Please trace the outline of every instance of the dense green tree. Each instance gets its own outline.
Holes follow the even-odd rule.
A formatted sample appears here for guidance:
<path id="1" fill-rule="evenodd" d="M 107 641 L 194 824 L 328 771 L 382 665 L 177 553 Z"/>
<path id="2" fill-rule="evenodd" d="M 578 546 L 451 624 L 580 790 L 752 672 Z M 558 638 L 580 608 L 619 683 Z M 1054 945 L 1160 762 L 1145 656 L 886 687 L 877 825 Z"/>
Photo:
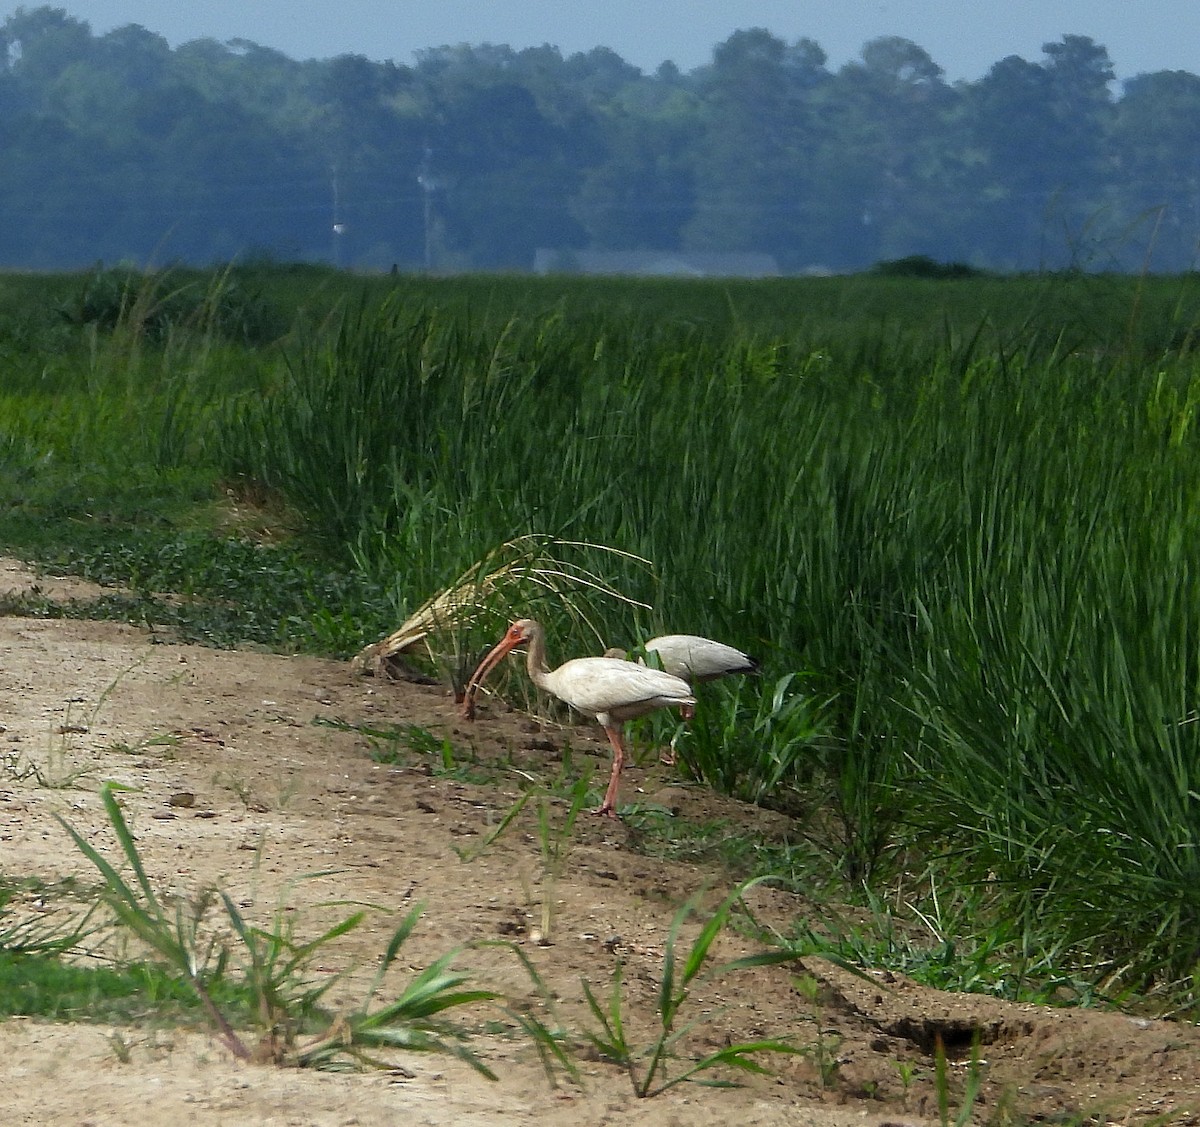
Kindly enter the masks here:
<path id="1" fill-rule="evenodd" d="M 959 156 L 938 144 L 957 105 L 959 95 L 944 83 L 942 69 L 916 44 L 898 37 L 884 37 L 865 44 L 860 60 L 841 68 L 827 89 L 822 115 L 829 129 L 815 165 L 822 190 L 818 215 L 826 239 L 821 261 L 842 268 L 919 253 L 939 254 L 944 244 L 938 229 L 955 185 L 950 171 Z"/>
<path id="2" fill-rule="evenodd" d="M 390 63 L 376 64 L 362 56 L 345 54 L 330 61 L 312 80 L 311 93 L 314 105 L 300 136 L 307 138 L 312 155 L 322 160 L 327 178 L 328 210 L 324 212 L 333 261 L 385 267 L 394 262 L 414 266 L 420 262 L 423 244 L 421 196 L 417 176 L 424 148 L 424 129 L 420 121 L 396 112 L 396 102 L 412 98 L 417 84 L 413 70 Z"/>
<path id="3" fill-rule="evenodd" d="M 0 67 L 19 80 L 33 107 L 52 89 L 55 81 L 69 66 L 88 57 L 93 43 L 89 25 L 68 15 L 64 9 L 43 7 L 30 10 L 20 7 L 0 25 Z"/>
<path id="4" fill-rule="evenodd" d="M 518 53 L 490 47 L 481 50 L 445 49 L 421 59 L 418 70 L 431 87 L 431 118 L 428 132 L 429 178 L 436 187 L 437 242 L 434 266 L 528 269 L 538 248 L 580 245 L 584 234 L 569 210 L 583 172 L 576 157 L 575 124 L 548 116 L 527 84 L 520 81 Z M 468 61 L 477 54 L 482 60 L 477 68 Z"/>
<path id="5" fill-rule="evenodd" d="M 829 79 L 824 52 L 809 39 L 791 45 L 762 29 L 736 32 L 715 49 L 712 66 L 706 69 L 697 88 L 703 128 L 696 147 L 696 212 L 684 231 L 684 243 L 690 248 L 773 253 L 789 268 L 812 262 L 813 226 L 811 212 L 814 188 L 812 156 L 820 142 L 820 127 L 816 118 L 817 98 Z"/>
<path id="6" fill-rule="evenodd" d="M 966 93 L 972 117 L 973 141 L 983 159 L 976 180 L 980 211 L 979 243 L 982 260 L 1005 267 L 1092 265 L 1088 236 L 1102 229 L 1095 223 L 1110 159 L 1108 137 L 1113 119 L 1109 85 L 1114 75 L 1106 52 L 1085 36 L 1065 36 L 1061 43 L 1044 45 L 1047 62 L 1038 65 L 1012 55 L 998 63 Z"/>
<path id="7" fill-rule="evenodd" d="M 1113 150 L 1119 163 L 1113 175 L 1111 192 L 1128 235 L 1127 264 L 1134 269 L 1146 261 L 1158 269 L 1179 270 L 1196 268 L 1196 252 L 1200 244 L 1200 77 L 1180 70 L 1141 75 L 1127 83 L 1117 109 L 1113 133 Z"/>
<path id="8" fill-rule="evenodd" d="M 572 207 L 592 247 L 609 250 L 663 250 L 679 247 L 683 230 L 695 211 L 694 148 L 697 128 L 694 116 L 682 113 L 651 118 L 636 118 L 622 110 L 607 114 L 604 121 L 605 156 L 586 173 Z"/>
<path id="9" fill-rule="evenodd" d="M 410 67 L 355 55 L 302 62 L 248 40 L 199 40 L 173 48 L 154 31 L 133 24 L 96 37 L 87 23 L 56 7 L 21 7 L 0 23 L 0 266 L 70 266 L 105 260 L 215 259 L 262 252 L 373 268 L 529 269 L 538 247 L 767 252 L 786 269 L 853 269 L 914 254 L 1007 269 L 1066 266 L 1182 269 L 1193 265 L 1200 221 L 1200 78 L 1180 71 L 1141 75 L 1117 91 L 1106 48 L 1079 34 L 1044 45 L 1042 59 L 1002 58 L 978 81 L 947 84 L 940 66 L 915 42 L 891 36 L 865 43 L 860 58 L 831 74 L 821 47 L 810 39 L 789 43 L 762 29 L 742 29 L 715 46 L 711 62 L 686 74 L 669 62 L 648 75 L 604 47 L 564 58 L 556 47 L 448 46 L 421 51 Z"/>
<path id="10" fill-rule="evenodd" d="M 5 155 L 0 167 L 0 264 L 39 269 L 86 265 L 104 256 L 105 239 L 113 217 L 123 206 L 123 188 L 118 167 L 95 141 L 79 134 L 59 119 L 30 113 L 0 118 L 0 151 Z"/>
<path id="11" fill-rule="evenodd" d="M 618 100 L 630 89 L 644 84 L 642 72 L 609 48 L 599 47 L 587 52 L 574 54 L 563 62 L 560 69 L 561 81 L 575 91 L 582 100 L 592 107 L 609 105 Z"/>

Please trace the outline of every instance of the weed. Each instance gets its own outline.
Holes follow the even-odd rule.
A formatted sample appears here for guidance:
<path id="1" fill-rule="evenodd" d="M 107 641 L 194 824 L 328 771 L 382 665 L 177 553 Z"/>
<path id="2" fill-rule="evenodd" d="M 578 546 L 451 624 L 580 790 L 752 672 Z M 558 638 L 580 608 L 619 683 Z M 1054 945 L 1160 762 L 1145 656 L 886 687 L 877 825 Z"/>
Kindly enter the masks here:
<path id="1" fill-rule="evenodd" d="M 214 784 L 224 787 L 233 793 L 247 812 L 265 813 L 269 807 L 257 798 L 250 784 L 242 775 L 231 772 L 219 771 L 214 774 L 212 780 Z"/>
<path id="2" fill-rule="evenodd" d="M 841 1063 L 838 1052 L 842 1040 L 840 1036 L 824 1029 L 819 1021 L 812 1052 L 817 1065 L 820 1086 L 826 1090 L 835 1087 L 838 1081 Z"/>
<path id="3" fill-rule="evenodd" d="M 82 781 L 95 775 L 99 768 L 93 764 L 76 767 L 68 767 L 66 749 L 51 749 L 44 764 L 40 764 L 22 752 L 6 752 L 0 755 L 0 767 L 13 782 L 27 782 L 32 780 L 38 787 L 54 790 L 74 789 L 79 787 Z"/>
<path id="4" fill-rule="evenodd" d="M 107 816 L 133 877 L 132 884 L 76 830 L 59 818 L 72 840 L 99 871 L 106 885 L 105 901 L 119 921 L 190 988 L 231 1053 L 240 1060 L 261 1060 L 301 1066 L 329 1066 L 344 1056 L 362 1064 L 381 1065 L 379 1054 L 394 1049 L 451 1052 L 491 1079 L 494 1075 L 465 1044 L 466 1033 L 443 1017 L 446 1011 L 498 997 L 493 991 L 463 988 L 468 976 L 451 966 L 459 951 L 448 952 L 415 976 L 396 1000 L 372 1008 L 382 982 L 420 916 L 420 908 L 413 908 L 391 937 L 370 992 L 355 1010 L 331 1019 L 326 1030 L 304 1042 L 300 1036 L 325 1015 L 318 1004 L 337 978 L 312 979 L 310 969 L 314 960 L 332 942 L 358 927 L 365 915 L 361 910 L 348 915 L 315 939 L 302 942 L 293 937 L 291 917 L 281 908 L 270 930 L 249 925 L 227 893 L 208 891 L 170 913 L 154 892 L 116 797 L 116 784 L 105 784 L 101 792 Z M 234 954 L 239 954 L 260 1039 L 251 1047 L 238 1032 L 213 987 L 224 979 Z M 208 908 L 219 901 L 237 944 L 234 948 L 203 936 L 201 925 Z"/>
<path id="5" fill-rule="evenodd" d="M 940 904 L 934 887 L 925 888 L 926 901 L 888 908 L 868 895 L 869 915 L 844 922 L 835 909 L 825 912 L 820 930 L 801 922 L 786 942 L 800 955 L 817 954 L 858 975 L 862 967 L 893 970 L 934 989 L 985 994 L 1010 1000 L 1049 1004 L 1091 1004 L 1102 1000 L 1102 995 L 1061 963 L 1065 953 L 1048 943 L 1034 954 L 1031 938 L 1018 927 L 1019 921 L 996 919 L 996 911 L 970 889 L 958 890 L 961 901 L 949 917 L 934 923 L 936 917 L 951 906 Z M 948 938 L 962 932 L 963 939 Z"/>
<path id="6" fill-rule="evenodd" d="M 23 555 L 36 554 L 43 566 L 56 571 L 80 575 L 102 585 L 125 588 L 88 601 L 57 602 L 41 597 L 8 597 L 0 602 L 8 613 L 47 618 L 77 618 L 131 621 L 169 634 L 173 640 L 226 648 L 250 644 L 291 652 L 323 652 L 346 658 L 385 626 L 388 614 L 379 589 L 361 574 L 350 573 L 313 558 L 292 543 L 268 544 L 198 531 L 140 527 L 137 513 L 117 512 L 97 524 L 85 524 L 69 541 L 47 543 L 46 523 L 33 521 L 27 530 L 11 519 L 7 525 L 7 548 Z M 337 615 L 355 622 L 357 633 L 347 627 L 335 637 L 322 626 L 322 615 Z"/>
<path id="7" fill-rule="evenodd" d="M 169 761 L 175 759 L 174 752 L 181 741 L 181 737 L 174 733 L 165 733 L 146 737 L 132 744 L 124 741 L 117 741 L 110 745 L 108 750 L 115 754 L 130 756 L 143 755 L 153 749 L 165 749 L 160 753 L 163 759 Z"/>
<path id="8" fill-rule="evenodd" d="M 563 1073 L 577 1086 L 582 1087 L 583 1081 L 569 1048 L 566 1027 L 556 1011 L 556 997 L 546 984 L 529 957 L 518 945 L 503 941 L 485 941 L 484 946 L 500 945 L 515 955 L 527 973 L 534 986 L 542 1006 L 548 1013 L 554 1025 L 552 1030 L 529 1006 L 510 1003 L 505 1009 L 511 1020 L 526 1034 L 538 1055 L 551 1086 L 557 1086 L 558 1074 Z"/>
<path id="9" fill-rule="evenodd" d="M 297 772 L 280 773 L 275 785 L 276 795 L 273 805 L 262 799 L 244 775 L 231 771 L 216 771 L 212 777 L 213 784 L 224 787 L 235 796 L 247 812 L 263 813 L 269 810 L 284 811 L 297 796 L 303 781 Z"/>
<path id="10" fill-rule="evenodd" d="M 502 836 L 522 812 L 531 795 L 527 792 L 515 801 L 496 824 L 475 845 L 468 849 L 454 848 L 461 862 L 468 863 L 476 859 L 498 839 Z"/>
<path id="11" fill-rule="evenodd" d="M 538 838 L 540 846 L 542 869 L 541 919 L 540 940 L 549 943 L 552 933 L 553 904 L 556 884 L 561 875 L 571 845 L 574 826 L 579 815 L 587 805 L 591 774 L 585 774 L 571 787 L 570 800 L 565 813 L 557 825 L 553 824 L 550 814 L 550 800 L 543 795 L 538 804 Z"/>
<path id="12" fill-rule="evenodd" d="M 808 1018 L 814 1022 L 816 1030 L 811 1052 L 817 1068 L 818 1080 L 822 1089 L 834 1088 L 838 1081 L 841 1062 L 838 1052 L 842 1039 L 838 1033 L 825 1027 L 820 999 L 821 983 L 817 977 L 807 972 L 791 978 L 792 988 L 815 1011 Z"/>
<path id="13" fill-rule="evenodd" d="M 314 940 L 298 944 L 291 934 L 291 922 L 280 912 L 271 931 L 249 927 L 228 895 L 221 893 L 225 910 L 243 950 L 247 983 L 258 1001 L 258 1021 L 261 1036 L 253 1057 L 290 1065 L 332 1067 L 342 1056 L 376 1067 L 390 1067 L 378 1054 L 392 1049 L 447 1052 L 459 1057 L 489 1079 L 497 1078 L 465 1044 L 466 1033 L 440 1017 L 446 1010 L 500 997 L 494 991 L 461 989 L 470 976 L 451 967 L 458 950 L 448 952 L 415 976 L 396 1000 L 371 1008 L 384 979 L 421 915 L 421 907 L 413 908 L 394 932 L 367 995 L 357 1008 L 334 1018 L 325 1031 L 303 1043 L 298 1037 L 317 1010 L 317 1004 L 337 979 L 328 977 L 315 986 L 304 978 L 315 954 L 362 923 L 363 912 L 352 913 Z"/>
<path id="14" fill-rule="evenodd" d="M 439 736 L 420 725 L 405 724 L 383 727 L 368 725 L 353 725 L 337 720 L 319 720 L 324 724 L 360 733 L 369 740 L 371 758 L 379 764 L 392 764 L 408 762 L 410 758 L 402 754 L 402 749 L 428 762 L 432 774 L 467 782 L 486 783 L 494 781 L 497 773 L 470 751 L 465 753 L 457 749 L 449 737 Z"/>
<path id="15" fill-rule="evenodd" d="M 935 1089 L 941 1127 L 968 1127 L 982 1086 L 983 1078 L 980 1063 L 978 1037 L 974 1041 L 959 1109 L 951 1119 L 951 1097 L 949 1072 L 944 1044 L 940 1032 L 935 1039 Z"/>
<path id="16" fill-rule="evenodd" d="M 144 663 L 146 659 L 144 655 L 138 658 L 112 680 L 100 694 L 84 719 L 76 718 L 74 706 L 83 702 L 81 697 L 68 699 L 62 722 L 52 730 L 56 738 L 48 750 L 45 763 L 41 765 L 26 754 L 15 751 L 0 753 L 0 768 L 15 782 L 33 781 L 37 786 L 47 789 L 60 790 L 76 788 L 82 781 L 95 775 L 101 769 L 91 762 L 78 766 L 69 766 L 69 757 L 72 747 L 72 737 L 87 734 L 95 724 L 99 714 L 123 678 Z"/>
<path id="17" fill-rule="evenodd" d="M 657 1095 L 683 1082 L 691 1081 L 711 1086 L 730 1086 L 730 1082 L 701 1075 L 714 1068 L 727 1068 L 760 1073 L 768 1072 L 754 1057 L 764 1052 L 795 1053 L 802 1051 L 782 1040 L 763 1040 L 733 1044 L 701 1058 L 689 1060 L 675 1075 L 668 1075 L 667 1063 L 677 1057 L 677 1046 L 697 1021 L 678 1026 L 681 1012 L 689 997 L 691 987 L 708 961 L 712 945 L 728 921 L 729 914 L 747 890 L 760 881 L 756 880 L 741 884 L 730 893 L 702 927 L 678 968 L 676 946 L 681 928 L 696 909 L 697 897 L 693 897 L 676 913 L 666 943 L 658 993 L 658 1035 L 650 1044 L 639 1048 L 630 1043 L 625 1032 L 622 964 L 618 961 L 612 974 L 608 1004 L 602 1004 L 587 981 L 582 982 L 586 1001 L 598 1028 L 585 1031 L 585 1035 L 601 1056 L 626 1070 L 636 1095 L 641 1098 Z M 778 951 L 766 951 L 727 962 L 707 972 L 710 978 L 748 967 L 787 961 L 790 956 Z"/>
<path id="18" fill-rule="evenodd" d="M 901 1084 L 903 1105 L 907 1108 L 910 1090 L 913 1083 L 920 1071 L 914 1062 L 897 1060 L 895 1065 Z"/>
<path id="19" fill-rule="evenodd" d="M 66 912 L 44 886 L 21 885 L 4 881 L 0 883 L 0 955 L 9 958 L 53 958 L 71 949 L 88 934 L 92 912 L 91 906 L 81 912 Z M 31 902 L 34 910 L 24 910 Z"/>

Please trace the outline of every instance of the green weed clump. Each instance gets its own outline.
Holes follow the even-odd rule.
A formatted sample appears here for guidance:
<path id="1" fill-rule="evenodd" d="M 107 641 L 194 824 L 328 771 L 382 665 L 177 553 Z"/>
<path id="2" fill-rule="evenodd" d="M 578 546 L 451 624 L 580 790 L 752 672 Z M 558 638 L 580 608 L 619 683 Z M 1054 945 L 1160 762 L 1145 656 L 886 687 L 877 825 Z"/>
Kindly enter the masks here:
<path id="1" fill-rule="evenodd" d="M 260 291 L 252 290 L 241 276 L 230 270 L 212 276 L 193 271 L 142 272 L 127 268 L 97 269 L 85 274 L 74 293 L 59 301 L 57 312 L 69 325 L 113 332 L 120 330 L 161 344 L 171 333 L 190 332 L 212 335 L 250 345 L 266 343 L 279 335 L 283 328 L 278 313 Z"/>
<path id="2" fill-rule="evenodd" d="M 345 1057 L 371 1066 L 386 1067 L 386 1054 L 396 1050 L 450 1052 L 492 1080 L 497 1077 L 467 1045 L 468 1031 L 446 1014 L 500 996 L 491 990 L 464 987 L 469 976 L 451 966 L 459 951 L 448 952 L 414 975 L 397 998 L 378 1006 L 376 996 L 422 913 L 419 907 L 410 911 L 390 939 L 370 989 L 358 1007 L 334 1018 L 320 1004 L 338 977 L 315 974 L 313 966 L 330 944 L 361 925 L 366 912 L 354 911 L 314 939 L 298 940 L 286 912 L 281 909 L 270 928 L 250 925 L 227 893 L 209 889 L 192 902 L 165 903 L 154 890 L 116 796 L 117 786 L 106 783 L 100 793 L 130 878 L 65 821 L 59 819 L 76 846 L 97 869 L 105 885 L 104 902 L 119 924 L 144 946 L 157 972 L 189 990 L 229 1051 L 238 1059 L 309 1067 L 329 1067 Z M 240 994 L 251 1002 L 247 1012 L 225 1005 L 232 963 L 240 963 Z M 223 943 L 204 921 L 209 908 L 219 901 L 234 940 Z M 250 1040 L 238 1019 L 250 1022 L 258 1040 Z"/>
<path id="3" fill-rule="evenodd" d="M 751 967 L 789 961 L 792 956 L 787 951 L 767 950 L 714 966 L 708 966 L 716 940 L 728 922 L 731 911 L 757 879 L 736 887 L 703 924 L 687 951 L 680 948 L 680 930 L 697 908 L 697 898 L 690 899 L 675 915 L 666 941 L 656 1006 L 657 1032 L 644 1046 L 633 1041 L 627 1029 L 627 1015 L 621 963 L 614 968 L 608 1002 L 601 1001 L 585 979 L 583 986 L 586 1002 L 596 1025 L 584 1034 L 603 1058 L 625 1069 L 638 1098 L 652 1097 L 686 1081 L 712 1087 L 730 1087 L 732 1082 L 721 1077 L 721 1072 L 730 1070 L 762 1074 L 770 1072 L 758 1058 L 765 1053 L 795 1054 L 805 1051 L 780 1038 L 730 1044 L 701 1058 L 688 1057 L 682 1050 L 685 1038 L 703 1018 L 684 1018 L 693 990 L 700 982 Z"/>

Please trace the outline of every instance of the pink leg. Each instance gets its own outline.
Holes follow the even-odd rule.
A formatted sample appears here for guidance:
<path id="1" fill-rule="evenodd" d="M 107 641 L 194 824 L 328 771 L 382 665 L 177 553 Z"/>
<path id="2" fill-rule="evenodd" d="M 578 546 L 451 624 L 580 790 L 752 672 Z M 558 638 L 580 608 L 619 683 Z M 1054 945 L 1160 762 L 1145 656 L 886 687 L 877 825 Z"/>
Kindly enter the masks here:
<path id="1" fill-rule="evenodd" d="M 616 728 L 606 727 L 605 731 L 610 741 L 614 753 L 612 770 L 608 787 L 602 804 L 591 813 L 614 818 L 619 818 L 616 808 L 620 777 L 624 761 L 624 752 L 619 732 Z"/>

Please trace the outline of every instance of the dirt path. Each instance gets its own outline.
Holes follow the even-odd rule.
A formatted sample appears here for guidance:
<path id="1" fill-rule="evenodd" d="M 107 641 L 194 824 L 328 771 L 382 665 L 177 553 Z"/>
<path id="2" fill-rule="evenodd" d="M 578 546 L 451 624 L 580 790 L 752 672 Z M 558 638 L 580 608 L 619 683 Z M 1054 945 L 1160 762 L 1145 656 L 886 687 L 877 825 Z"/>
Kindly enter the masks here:
<path id="1" fill-rule="evenodd" d="M 716 871 L 643 856 L 635 829 L 603 820 L 580 820 L 558 880 L 547 880 L 531 811 L 468 864 L 455 851 L 476 848 L 520 793 L 521 773 L 553 773 L 565 740 L 606 767 L 606 751 L 587 728 L 564 730 L 485 707 L 475 725 L 462 725 L 446 690 L 363 678 L 336 662 L 163 644 L 143 629 L 103 623 L 0 618 L 0 845 L 4 873 L 55 880 L 71 874 L 95 878 L 54 817 L 61 814 L 102 850 L 117 855 L 97 791 L 106 778 L 138 788 L 121 797 L 148 870 L 161 893 L 191 896 L 213 883 L 227 889 L 255 923 L 283 910 L 301 937 L 312 937 L 351 909 L 330 901 L 364 901 L 382 908 L 328 954 L 329 970 L 358 966 L 332 1000 L 353 1006 L 400 916 L 419 902 L 426 910 L 402 954 L 402 976 L 468 940 L 505 939 L 521 944 L 555 994 L 568 1026 L 585 1022 L 580 977 L 604 991 L 617 955 L 623 960 L 633 1034 L 649 1032 L 665 936 L 676 907 L 698 889 L 726 884 Z M 585 1087 L 551 1086 L 530 1047 L 515 1038 L 482 1035 L 474 1045 L 501 1079 L 492 1084 L 449 1057 L 410 1055 L 397 1073 L 326 1074 L 238 1064 L 208 1031 L 51 1024 L 17 1019 L 0 1024 L 0 1122 L 7 1124 L 296 1124 L 313 1125 L 456 1124 L 671 1125 L 808 1123 L 827 1126 L 937 1120 L 931 1045 L 939 1032 L 951 1050 L 954 1089 L 961 1091 L 971 1039 L 979 1034 L 985 1081 L 976 1121 L 1104 1113 L 1121 1122 L 1164 1116 L 1195 1124 L 1200 1106 L 1200 1029 L 1089 1011 L 1059 1011 L 931 991 L 886 973 L 870 984 L 817 959 L 805 964 L 743 972 L 696 995 L 694 1052 L 757 1036 L 789 1038 L 808 1052 L 779 1061 L 776 1074 L 727 1091 L 683 1085 L 653 1100 L 635 1100 L 626 1077 L 602 1061 L 582 1059 Z M 783 832 L 774 816 L 674 784 L 668 768 L 632 768 L 624 792 L 677 810 L 680 817 Z M 378 764 L 365 737 L 335 722 L 356 726 L 413 723 L 452 747 L 460 771 L 444 773 L 440 758 L 414 752 L 405 766 Z M 510 952 L 495 947 L 465 951 L 459 962 L 482 982 L 535 1002 L 528 978 Z M 781 927 L 812 908 L 780 893 L 756 888 L 750 898 L 755 913 Z M 36 581 L 14 563 L 1 563 L 0 592 L 28 589 Z M 41 590 L 57 597 L 90 597 L 86 584 L 40 579 Z M 546 900 L 551 906 L 551 944 L 534 942 Z M 491 767 L 489 782 L 471 782 L 471 759 Z M 739 949 L 733 937 L 722 940 L 724 957 Z"/>

